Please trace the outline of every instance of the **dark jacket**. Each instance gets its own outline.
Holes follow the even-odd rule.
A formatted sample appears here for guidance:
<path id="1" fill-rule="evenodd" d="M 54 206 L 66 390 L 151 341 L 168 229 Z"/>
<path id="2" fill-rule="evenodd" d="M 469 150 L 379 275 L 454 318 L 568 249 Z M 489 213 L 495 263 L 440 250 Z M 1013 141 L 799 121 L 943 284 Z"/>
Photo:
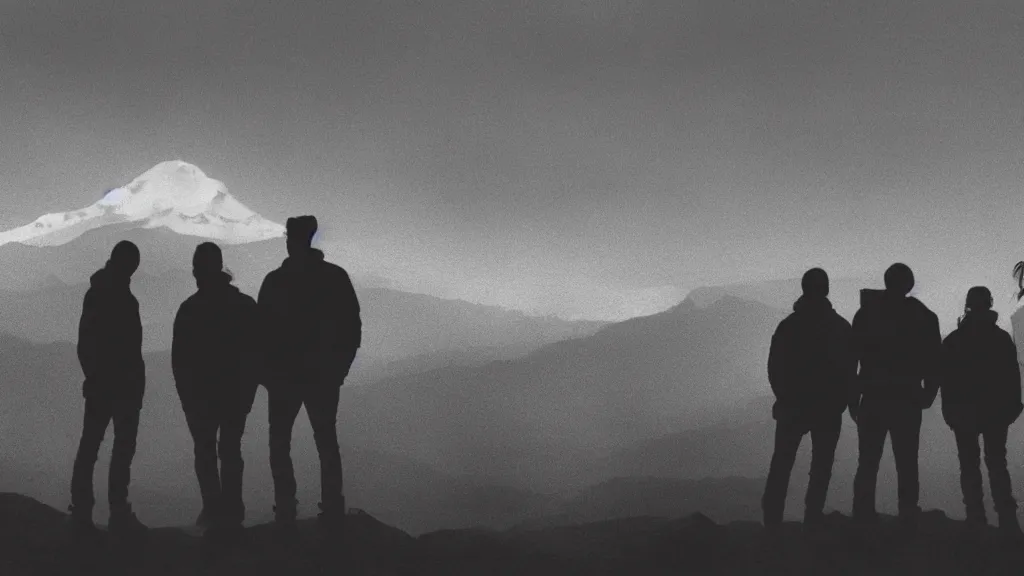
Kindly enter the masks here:
<path id="1" fill-rule="evenodd" d="M 359 302 L 347 272 L 339 266 L 326 262 L 321 251 L 313 249 L 308 255 L 287 257 L 281 266 L 267 275 L 259 292 L 258 305 L 265 332 L 264 347 L 269 386 L 281 381 L 341 385 L 361 343 L 361 323 Z"/>
<path id="2" fill-rule="evenodd" d="M 260 369 L 255 300 L 230 284 L 230 276 L 224 274 L 208 285 L 204 284 L 180 306 L 174 322 L 172 346 L 172 369 L 178 393 L 185 411 L 208 409 L 224 414 L 237 410 L 248 413 L 251 409 L 258 384 Z"/>
<path id="3" fill-rule="evenodd" d="M 939 366 L 942 342 L 937 316 L 916 298 L 880 294 L 875 298 L 862 300 L 862 305 L 854 317 L 853 328 L 856 355 L 859 362 L 858 391 L 865 399 L 870 398 L 890 408 L 924 408 L 931 405 L 938 390 Z"/>
<path id="4" fill-rule="evenodd" d="M 90 276 L 90 287 L 85 294 L 78 336 L 77 353 L 84 376 L 83 393 L 85 397 L 121 402 L 135 408 L 141 408 L 145 385 L 145 366 L 142 353 L 142 329 L 138 302 L 130 290 L 130 277 L 123 277 L 104 268 Z"/>
<path id="5" fill-rule="evenodd" d="M 986 425 L 1009 426 L 1022 412 L 1020 370 L 1015 346 L 1008 333 L 996 325 L 997 315 L 994 311 L 967 314 L 958 328 L 943 341 L 943 380 L 941 386 L 943 417 L 951 428 L 967 427 L 977 429 Z"/>
<path id="6" fill-rule="evenodd" d="M 848 402 L 849 388 L 855 373 L 855 361 L 853 355 L 851 325 L 836 312 L 827 298 L 808 299 L 802 296 L 793 306 L 794 311 L 780 323 L 772 337 L 768 363 L 769 382 L 776 397 L 772 415 L 777 419 L 793 418 L 804 422 L 812 421 L 819 416 L 827 416 L 844 412 Z"/>

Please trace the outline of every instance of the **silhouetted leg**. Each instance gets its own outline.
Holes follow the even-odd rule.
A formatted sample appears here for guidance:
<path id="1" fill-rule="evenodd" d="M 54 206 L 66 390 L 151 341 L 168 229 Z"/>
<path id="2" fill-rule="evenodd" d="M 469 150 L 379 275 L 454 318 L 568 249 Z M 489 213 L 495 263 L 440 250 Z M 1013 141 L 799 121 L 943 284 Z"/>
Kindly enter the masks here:
<path id="1" fill-rule="evenodd" d="M 285 518 L 289 516 L 294 517 L 296 505 L 296 483 L 293 466 L 290 454 L 292 431 L 295 420 L 302 405 L 302 398 L 297 391 L 287 388 L 288 384 L 280 384 L 268 390 L 268 404 L 270 463 L 274 483 L 275 507 L 279 517 Z"/>
<path id="2" fill-rule="evenodd" d="M 221 511 L 225 522 L 232 524 L 241 524 L 244 519 L 245 511 L 242 495 L 243 472 L 244 466 L 240 445 L 245 426 L 246 414 L 228 414 L 223 420 L 220 432 L 218 447 L 221 464 L 221 499 L 222 504 Z"/>
<path id="3" fill-rule="evenodd" d="M 217 428 L 211 414 L 205 411 L 192 411 L 186 414 L 186 420 L 192 436 L 194 445 L 194 468 L 199 485 L 203 504 L 202 518 L 208 523 L 216 514 L 221 491 L 217 457 Z"/>
<path id="4" fill-rule="evenodd" d="M 876 411 L 863 409 L 858 419 L 858 444 L 859 448 L 858 465 L 854 481 L 854 491 L 853 514 L 855 518 L 865 521 L 871 521 L 876 518 L 875 499 L 878 470 L 884 447 L 887 430 L 885 421 Z"/>
<path id="5" fill-rule="evenodd" d="M 907 521 L 914 521 L 920 511 L 918 504 L 919 500 L 919 454 L 920 432 L 922 419 L 921 410 L 916 408 L 911 408 L 896 415 L 890 430 L 893 452 L 898 478 L 898 505 L 900 517 Z"/>
<path id="6" fill-rule="evenodd" d="M 981 456 L 978 438 L 978 432 L 973 430 L 959 429 L 954 431 L 957 446 L 960 471 L 960 479 L 966 516 L 968 521 L 984 523 L 986 514 L 985 512 L 980 461 Z M 986 440 L 986 451 L 989 445 Z"/>
<path id="7" fill-rule="evenodd" d="M 136 445 L 140 414 L 140 410 L 133 407 L 115 409 L 113 417 L 114 439 L 110 464 L 108 495 L 112 514 L 128 510 L 128 490 L 130 482 L 132 462 L 136 451 Z"/>
<path id="8" fill-rule="evenodd" d="M 782 522 L 790 477 L 798 449 L 804 433 L 804 429 L 785 419 L 776 422 L 774 450 L 762 500 L 763 520 L 764 526 L 768 527 L 777 526 Z"/>
<path id="9" fill-rule="evenodd" d="M 815 522 L 821 520 L 832 473 L 836 450 L 842 428 L 842 414 L 840 413 L 826 419 L 811 429 L 812 453 L 809 481 L 805 501 L 805 522 Z"/>
<path id="10" fill-rule="evenodd" d="M 324 511 L 333 511 L 343 504 L 343 481 L 342 466 L 336 426 L 339 397 L 339 385 L 328 384 L 313 391 L 306 403 L 306 408 L 313 431 L 315 443 L 319 454 L 321 470 L 321 506 Z"/>
<path id="11" fill-rule="evenodd" d="M 72 505 L 76 513 L 90 516 L 94 503 L 93 479 L 95 463 L 107 429 L 112 416 L 109 404 L 95 399 L 86 399 L 83 423 L 83 430 L 73 468 L 71 488 Z"/>
<path id="12" fill-rule="evenodd" d="M 1008 431 L 1005 426 L 983 431 L 985 460 L 989 477 L 992 496 L 996 511 L 999 517 L 1001 528 L 1005 524 L 1016 519 L 1017 504 L 1012 493 L 1012 486 L 1010 476 L 1007 469 L 1006 452 L 1007 435 Z M 980 473 L 978 480 L 980 485 Z"/>

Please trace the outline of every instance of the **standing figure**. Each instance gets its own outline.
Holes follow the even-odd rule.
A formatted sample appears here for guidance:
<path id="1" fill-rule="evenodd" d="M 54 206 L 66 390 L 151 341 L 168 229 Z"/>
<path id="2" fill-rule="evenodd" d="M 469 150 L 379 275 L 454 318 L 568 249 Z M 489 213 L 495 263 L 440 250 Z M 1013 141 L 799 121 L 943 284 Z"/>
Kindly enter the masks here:
<path id="1" fill-rule="evenodd" d="M 318 223 L 313 215 L 288 218 L 286 225 L 288 256 L 280 267 L 267 275 L 259 291 L 258 304 L 261 319 L 269 333 L 265 339 L 266 384 L 269 399 L 270 459 L 275 491 L 275 517 L 279 527 L 292 527 L 297 514 L 296 483 L 290 452 L 293 424 L 301 407 L 305 406 L 320 459 L 321 485 L 320 524 L 330 530 L 342 528 L 346 508 L 343 492 L 342 466 L 336 428 L 339 392 L 361 342 L 361 323 L 357 296 L 345 270 L 324 260 L 324 253 L 311 247 Z"/>
<path id="2" fill-rule="evenodd" d="M 889 434 L 898 477 L 898 506 L 901 525 L 913 534 L 920 510 L 918 464 L 922 410 L 931 407 L 938 392 L 938 367 L 942 343 L 937 316 L 917 299 L 908 295 L 914 285 L 914 275 L 906 264 L 895 263 L 885 271 L 885 291 L 862 290 L 862 304 L 853 321 L 854 344 L 859 362 L 858 385 L 850 406 L 858 424 L 859 458 L 854 484 L 853 516 L 860 523 L 872 524 L 877 520 L 875 502 L 877 475 L 886 438 Z"/>
<path id="3" fill-rule="evenodd" d="M 206 528 L 238 529 L 246 514 L 242 496 L 243 463 L 241 451 L 241 440 L 258 385 L 258 341 L 254 336 L 256 328 L 256 301 L 231 284 L 232 276 L 223 270 L 222 252 L 216 244 L 205 242 L 196 247 L 193 259 L 193 275 L 199 289 L 180 306 L 174 321 L 172 348 L 172 368 L 176 386 L 189 429 L 194 442 L 195 470 L 204 504 L 196 524 Z"/>
<path id="4" fill-rule="evenodd" d="M 996 325 L 998 314 L 992 310 L 992 295 L 986 287 L 976 286 L 968 291 L 964 315 L 957 327 L 943 342 L 943 379 L 941 387 L 943 417 L 955 434 L 958 450 L 963 498 L 968 523 L 974 527 L 987 524 L 980 465 L 979 435 L 984 439 L 984 456 L 1000 529 L 1010 536 L 1021 536 L 1021 530 L 1017 517 L 1017 504 L 1013 496 L 1010 476 L 1007 469 L 1006 448 L 1008 428 L 1022 413 L 1020 370 L 1017 361 L 1017 349 L 1008 333 Z"/>
<path id="5" fill-rule="evenodd" d="M 95 533 L 92 516 L 94 502 L 93 473 L 99 450 L 109 424 L 113 421 L 114 439 L 110 462 L 108 494 L 110 514 L 108 527 L 111 533 L 124 536 L 141 536 L 148 530 L 132 511 L 128 499 L 131 465 L 136 449 L 136 440 L 145 386 L 145 366 L 142 354 L 142 330 L 138 301 L 130 291 L 130 281 L 140 262 L 140 254 L 136 245 L 128 241 L 120 241 L 114 248 L 104 267 L 90 277 L 90 286 L 85 295 L 79 329 L 77 353 L 85 377 L 83 388 L 85 403 L 83 430 L 74 465 L 71 484 L 71 514 L 73 526 L 82 533 Z"/>
<path id="6" fill-rule="evenodd" d="M 818 267 L 805 272 L 801 282 L 803 294 L 793 305 L 793 313 L 780 323 L 772 338 L 768 364 L 769 381 L 776 398 L 772 411 L 776 424 L 774 451 L 762 501 L 764 526 L 769 529 L 779 526 L 782 521 L 790 476 L 802 438 L 809 432 L 812 444 L 812 461 L 805 501 L 804 519 L 805 527 L 820 526 L 824 518 L 823 512 L 842 424 L 842 415 L 847 407 L 850 387 L 856 368 L 852 347 L 851 325 L 836 312 L 828 298 L 829 280 L 825 271 Z"/>

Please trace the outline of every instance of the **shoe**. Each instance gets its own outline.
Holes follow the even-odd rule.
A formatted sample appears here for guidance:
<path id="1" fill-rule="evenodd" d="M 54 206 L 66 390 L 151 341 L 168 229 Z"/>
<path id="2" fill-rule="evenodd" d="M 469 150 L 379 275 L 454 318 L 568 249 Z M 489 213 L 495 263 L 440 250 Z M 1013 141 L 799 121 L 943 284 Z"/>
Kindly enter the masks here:
<path id="1" fill-rule="evenodd" d="M 821 531 L 827 528 L 826 516 L 821 512 L 813 512 L 809 513 L 805 513 L 803 521 L 803 529 L 805 533 L 808 533 Z"/>
<path id="2" fill-rule="evenodd" d="M 326 506 L 322 503 L 318 505 L 321 511 L 318 515 L 318 525 L 326 532 L 333 534 L 342 534 L 344 530 L 346 511 L 344 497 L 339 502 L 333 505 Z"/>
<path id="3" fill-rule="evenodd" d="M 93 541 L 102 536 L 100 529 L 95 526 L 92 517 L 92 507 L 78 507 L 71 505 L 68 509 L 70 513 L 70 524 L 73 535 L 77 540 L 88 541 Z"/>
<path id="4" fill-rule="evenodd" d="M 292 506 L 276 505 L 273 508 L 275 516 L 275 523 L 279 525 L 294 525 L 297 517 L 297 506 L 293 505 Z"/>
<path id="5" fill-rule="evenodd" d="M 1024 539 L 1024 533 L 1021 528 L 1017 515 L 1014 513 L 1000 516 L 999 521 L 999 531 L 1007 538 L 1013 540 L 1019 540 Z"/>
<path id="6" fill-rule="evenodd" d="M 118 536 L 132 538 L 145 537 L 150 529 L 138 519 L 135 513 L 134 514 L 129 507 L 118 510 L 112 511 L 109 519 L 108 528 L 111 533 Z"/>

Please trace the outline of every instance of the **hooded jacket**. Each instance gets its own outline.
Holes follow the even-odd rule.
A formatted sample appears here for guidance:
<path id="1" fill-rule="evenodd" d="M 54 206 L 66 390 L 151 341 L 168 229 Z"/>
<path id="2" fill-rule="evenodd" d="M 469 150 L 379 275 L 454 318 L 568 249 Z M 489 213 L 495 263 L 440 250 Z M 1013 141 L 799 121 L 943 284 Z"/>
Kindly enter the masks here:
<path id="1" fill-rule="evenodd" d="M 776 419 L 791 418 L 806 422 L 817 417 L 841 413 L 846 409 L 850 383 L 855 373 L 855 360 L 853 356 L 851 325 L 836 312 L 827 298 L 807 298 L 802 296 L 794 304 L 792 313 L 780 323 L 772 337 L 768 363 L 769 382 L 777 399 L 772 413 Z"/>
<path id="2" fill-rule="evenodd" d="M 83 393 L 85 397 L 126 403 L 133 408 L 141 408 L 145 385 L 145 366 L 142 354 L 142 329 L 138 302 L 130 290 L 130 276 L 123 276 L 104 267 L 90 276 L 90 287 L 85 294 L 78 334 L 77 353 L 84 376 Z"/>
<path id="3" fill-rule="evenodd" d="M 326 385 L 341 385 L 361 344 L 361 323 L 359 302 L 347 272 L 341 267 L 325 261 L 323 251 L 311 249 L 306 255 L 287 257 L 279 268 L 269 273 L 262 284 L 258 298 L 260 317 L 267 331 L 264 354 L 270 386 L 277 382 L 298 380 Z"/>
<path id="4" fill-rule="evenodd" d="M 922 408 L 931 404 L 938 390 L 939 366 L 942 342 L 937 316 L 916 298 L 879 293 L 874 299 L 863 298 L 861 307 L 854 317 L 853 328 L 856 355 L 860 365 L 858 377 L 859 393 L 868 398 L 884 400 L 886 406 L 898 408 Z"/>
<path id="5" fill-rule="evenodd" d="M 1017 350 L 1008 333 L 996 325 L 998 314 L 992 310 L 967 314 L 958 327 L 943 342 L 943 380 L 941 386 L 943 416 L 948 425 L 954 429 L 964 427 L 976 429 L 985 425 L 1009 426 L 1022 412 L 1020 371 L 1017 361 Z"/>
<path id="6" fill-rule="evenodd" d="M 230 276 L 222 272 L 215 277 L 201 283 L 199 289 L 181 305 L 175 318 L 172 345 L 172 369 L 177 390 L 185 412 L 208 409 L 224 415 L 233 411 L 250 412 L 253 403 L 260 373 L 260 354 L 257 330 L 255 300 L 230 283 Z"/>

